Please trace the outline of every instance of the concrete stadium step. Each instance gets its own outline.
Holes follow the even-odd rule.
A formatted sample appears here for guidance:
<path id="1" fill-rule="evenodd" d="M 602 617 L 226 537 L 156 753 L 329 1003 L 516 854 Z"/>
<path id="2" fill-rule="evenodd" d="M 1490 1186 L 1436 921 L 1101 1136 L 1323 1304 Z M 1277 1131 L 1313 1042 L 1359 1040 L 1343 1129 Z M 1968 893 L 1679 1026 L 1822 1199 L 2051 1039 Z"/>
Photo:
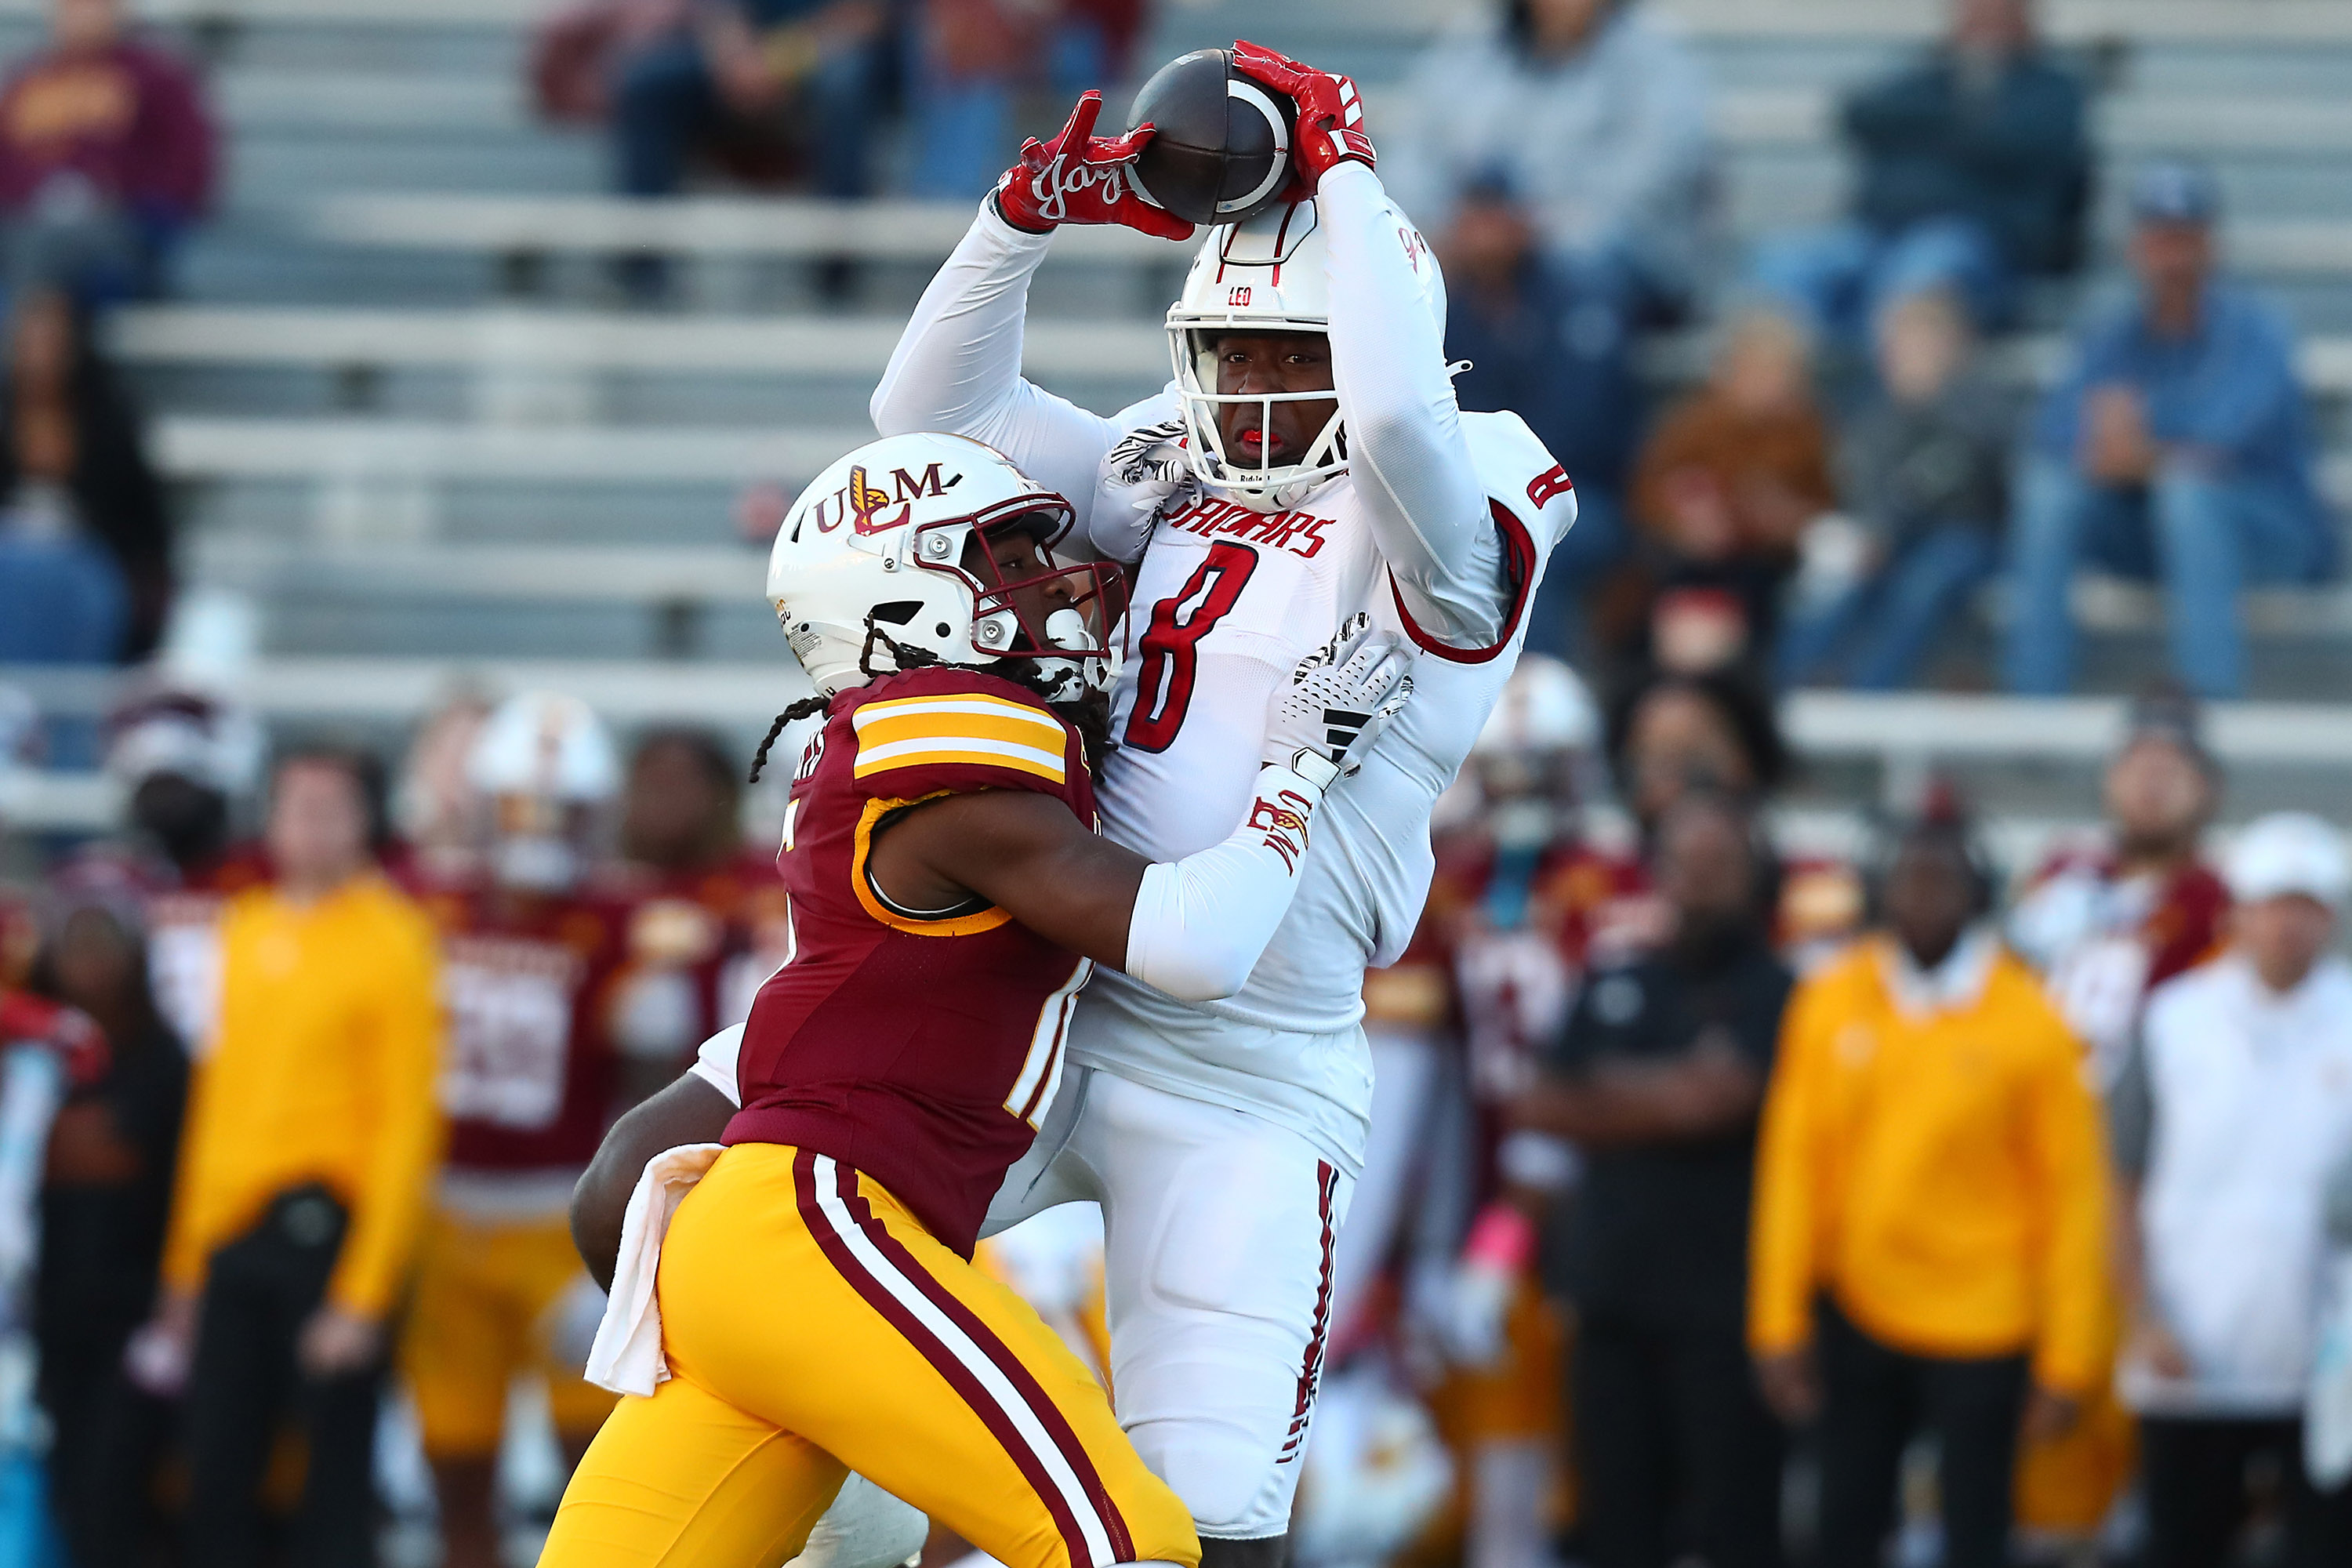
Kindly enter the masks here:
<path id="1" fill-rule="evenodd" d="M 289 547 L 276 541 L 210 536 L 195 541 L 187 567 L 191 580 L 253 594 L 352 595 L 428 595 L 459 600 L 489 599 L 640 605 L 668 603 L 735 603 L 763 606 L 765 552 L 745 545 L 695 546 L 494 545 L 444 543 L 423 546 L 348 544 Z"/>
<path id="2" fill-rule="evenodd" d="M 237 213 L 276 214 L 302 202 L 357 191 L 394 192 L 429 189 L 479 193 L 522 192 L 592 195 L 608 186 L 609 152 L 601 138 L 552 131 L 490 139 L 487 143 L 474 132 L 387 134 L 362 128 L 337 132 L 295 132 L 238 138 L 227 163 L 226 204 Z"/>
<path id="3" fill-rule="evenodd" d="M 278 365 L 370 371 L 413 367 L 466 369 L 489 379 L 512 374 L 525 396 L 541 377 L 612 372 L 835 379 L 869 388 L 887 363 L 905 325 L 899 317 L 752 317 L 670 316 L 502 308 L 446 311 L 150 305 L 123 310 L 110 326 L 110 347 L 116 357 L 141 365 Z M 1168 341 L 1160 326 L 1138 321 L 1074 321 L 1047 317 L 1030 320 L 1024 335 L 1024 369 L 1044 381 L 1108 380 L 1159 385 L 1169 374 Z M 2063 364 L 2067 346 L 2060 335 L 2036 335 L 2005 341 L 1992 353 L 1993 374 L 2021 388 L 2045 382 Z M 2352 396 L 2352 337 L 2308 337 L 2299 347 L 2299 371 L 2313 395 L 2332 400 Z M 1703 331 L 1664 339 L 1651 352 L 1649 374 L 1668 384 L 1696 378 L 1711 341 Z"/>
<path id="4" fill-rule="evenodd" d="M 181 479 L 307 479 L 366 486 L 460 480 L 720 483 L 811 477 L 845 451 L 872 437 L 870 426 L 768 430 L 623 428 L 598 426 L 505 426 L 416 421 L 236 419 L 178 414 L 156 422 L 152 447 L 165 474 Z"/>
<path id="5" fill-rule="evenodd" d="M 2251 40 L 2283 46 L 2352 43 L 2352 10 L 2333 0 L 2044 0 L 2036 20 L 2043 34 L 2064 43 L 2116 38 L 2169 43 L 2242 43 Z M 1919 42 L 1939 36 L 1948 13 L 1943 0 L 1783 0 L 1776 5 L 1754 0 L 1649 0 L 1699 37 Z"/>
<path id="6" fill-rule="evenodd" d="M 842 203 L 803 197 L 694 196 L 663 200 L 633 200 L 600 195 L 528 195 L 411 191 L 323 199 L 298 222 L 311 237 L 350 245 L 509 252 L 646 252 L 818 258 L 844 256 L 866 259 L 937 261 L 948 256 L 970 226 L 977 203 L 888 200 Z M 1056 262 L 1129 265 L 1183 262 L 1182 247 L 1118 226 L 1075 226 L 1057 235 L 1049 256 Z"/>
<path id="7" fill-rule="evenodd" d="M 709 196 L 649 203 L 593 195 L 560 197 L 451 193 L 390 193 L 331 196 L 294 222 L 312 238 L 357 247 L 522 256 L 646 250 L 673 255 L 802 260 L 845 257 L 883 261 L 937 263 L 950 253 L 969 227 L 972 208 L 968 204 L 906 201 L 836 204 L 803 199 Z M 2352 194 L 2337 174 L 2344 153 L 2352 153 L 2352 107 L 2330 105 L 2314 109 L 2342 137 L 2341 149 L 2312 173 L 2342 216 L 2262 216 L 2237 206 L 2224 236 L 2234 263 L 2257 275 L 2309 274 L 2352 279 Z M 1753 233 L 1835 211 L 1847 176 L 1838 153 L 1825 146 L 1805 147 L 1794 142 L 1740 160 L 1732 190 L 1734 226 Z M 1076 227 L 1055 236 L 1051 264 L 1175 269 L 1185 260 L 1182 247 L 1116 227 Z M 1780 95 L 1750 116 L 1759 138 L 1801 115 L 1795 95 Z M 1749 114 L 1735 101 L 1727 115 Z"/>
<path id="8" fill-rule="evenodd" d="M 215 74 L 210 84 L 216 112 L 239 138 L 264 132 L 341 131 L 483 135 L 537 132 L 541 128 L 529 105 L 527 85 L 518 74 L 268 68 L 240 66 Z"/>
<path id="9" fill-rule="evenodd" d="M 731 318 L 499 309 L 455 311 L 152 306 L 123 310 L 111 322 L 110 347 L 115 355 L 131 363 L 246 363 L 364 367 L 464 366 L 541 372 L 624 371 L 837 377 L 872 384 L 886 365 L 906 325 L 898 317 Z M 1076 321 L 1047 318 L 1028 321 L 1024 336 L 1024 369 L 1039 377 L 1164 380 L 1170 370 L 1168 338 L 1160 326 L 1132 321 Z"/>

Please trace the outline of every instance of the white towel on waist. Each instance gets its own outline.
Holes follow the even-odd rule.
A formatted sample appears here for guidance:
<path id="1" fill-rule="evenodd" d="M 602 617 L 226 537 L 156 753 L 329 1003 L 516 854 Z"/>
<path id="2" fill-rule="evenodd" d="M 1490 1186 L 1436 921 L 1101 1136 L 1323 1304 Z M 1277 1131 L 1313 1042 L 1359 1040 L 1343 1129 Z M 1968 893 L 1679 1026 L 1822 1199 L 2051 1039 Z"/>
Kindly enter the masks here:
<path id="1" fill-rule="evenodd" d="M 587 1360 L 584 1375 L 592 1384 L 615 1393 L 648 1396 L 670 1375 L 662 1350 L 661 1324 L 656 1289 L 662 1239 L 679 1204 L 723 1151 L 723 1144 L 705 1143 L 671 1148 L 650 1160 L 628 1202 L 611 1291 Z"/>

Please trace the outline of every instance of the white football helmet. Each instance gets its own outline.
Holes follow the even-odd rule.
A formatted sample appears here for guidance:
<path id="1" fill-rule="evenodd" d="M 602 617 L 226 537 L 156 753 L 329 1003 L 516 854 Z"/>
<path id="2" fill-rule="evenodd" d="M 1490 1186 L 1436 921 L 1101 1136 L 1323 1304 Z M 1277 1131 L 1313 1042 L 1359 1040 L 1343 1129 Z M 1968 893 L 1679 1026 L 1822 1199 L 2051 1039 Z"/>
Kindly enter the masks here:
<path id="1" fill-rule="evenodd" d="M 1222 395 L 1218 390 L 1218 343 L 1223 333 L 1328 332 L 1328 243 L 1313 200 L 1278 205 L 1242 224 L 1212 228 L 1196 255 L 1178 300 L 1166 316 L 1175 381 L 1186 428 L 1186 448 L 1193 471 L 1205 488 L 1225 499 L 1262 510 L 1285 508 L 1348 467 L 1343 413 L 1335 412 L 1305 454 L 1295 462 L 1249 467 L 1227 460 L 1217 415 L 1226 404 L 1256 404 L 1270 422 L 1273 404 L 1330 399 L 1331 391 Z M 1442 275 L 1429 246 L 1401 210 L 1389 204 L 1389 215 L 1421 284 L 1418 299 L 1444 334 L 1447 309 Z"/>
<path id="2" fill-rule="evenodd" d="M 615 797 L 621 784 L 620 758 L 609 731 L 586 703 L 568 695 L 529 691 L 506 700 L 483 722 L 467 757 L 467 783 L 490 805 L 494 816 L 491 869 L 499 881 L 509 886 L 541 891 L 561 891 L 578 880 L 595 818 Z"/>
<path id="3" fill-rule="evenodd" d="M 1544 654 L 1523 652 L 1472 749 L 1473 757 L 1582 752 L 1595 748 L 1601 738 L 1601 714 L 1585 683 L 1566 662 Z"/>
<path id="4" fill-rule="evenodd" d="M 920 650 L 950 666 L 984 666 L 1003 659 L 1032 659 L 1056 700 L 1109 686 L 1114 657 L 1108 639 L 1118 581 L 1116 572 L 1093 563 L 1060 567 L 1050 552 L 1072 525 L 1068 500 L 1028 478 L 1004 456 L 982 443 L 949 434 L 919 433 L 882 438 L 843 456 L 801 493 L 785 518 L 772 552 L 766 587 L 790 645 L 817 690 L 826 697 L 900 668 L 898 649 Z M 1014 581 L 1004 580 L 988 549 L 966 552 L 972 536 L 1008 527 L 1030 530 L 1046 570 Z M 1024 610 L 1058 584 L 1067 591 L 1067 606 Z"/>
<path id="5" fill-rule="evenodd" d="M 1487 831 L 1498 846 L 1534 849 L 1552 840 L 1564 827 L 1578 800 L 1598 796 L 1601 716 L 1586 685 L 1566 663 L 1540 653 L 1524 653 L 1503 689 L 1490 717 L 1472 748 L 1468 770 L 1480 790 Z"/>

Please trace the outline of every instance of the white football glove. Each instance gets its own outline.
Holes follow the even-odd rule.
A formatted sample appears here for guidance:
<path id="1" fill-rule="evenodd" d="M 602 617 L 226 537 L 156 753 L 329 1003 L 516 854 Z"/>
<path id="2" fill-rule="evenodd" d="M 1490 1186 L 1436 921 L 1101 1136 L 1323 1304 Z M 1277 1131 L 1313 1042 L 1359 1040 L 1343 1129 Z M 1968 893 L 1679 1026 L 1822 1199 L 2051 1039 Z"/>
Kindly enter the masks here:
<path id="1" fill-rule="evenodd" d="M 1270 700 L 1266 763 L 1288 769 L 1321 791 L 1342 774 L 1355 772 L 1381 731 L 1403 708 L 1412 690 L 1412 656 L 1398 635 L 1370 629 L 1369 616 L 1360 612 L 1344 624 L 1331 640 L 1297 663 L 1288 685 L 1278 687 Z"/>

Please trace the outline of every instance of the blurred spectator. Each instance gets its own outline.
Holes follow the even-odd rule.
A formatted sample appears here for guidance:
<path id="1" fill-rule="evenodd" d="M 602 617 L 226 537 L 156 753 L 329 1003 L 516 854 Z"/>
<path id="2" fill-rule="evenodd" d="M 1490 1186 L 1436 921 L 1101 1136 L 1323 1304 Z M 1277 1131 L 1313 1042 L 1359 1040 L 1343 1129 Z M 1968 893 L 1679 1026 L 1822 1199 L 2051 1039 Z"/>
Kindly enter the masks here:
<path id="1" fill-rule="evenodd" d="M 1698 676 L 1663 675 L 1630 689 L 1611 708 L 1607 747 L 1618 779 L 1618 794 L 1648 838 L 1674 803 L 1692 788 L 1711 789 L 1752 802 L 1779 785 L 1790 763 L 1771 703 L 1756 686 L 1721 671 Z"/>
<path id="2" fill-rule="evenodd" d="M 748 174 L 796 174 L 819 195 L 844 200 L 868 195 L 870 141 L 887 55 L 891 15 L 884 0 L 692 0 L 682 21 L 626 49 L 614 63 L 610 94 L 618 189 L 629 196 L 676 195 L 685 185 L 689 160 L 698 155 Z M 656 258 L 639 257 L 625 267 L 622 281 L 636 294 L 656 294 L 667 285 L 667 271 Z"/>
<path id="3" fill-rule="evenodd" d="M 1780 1562 L 1780 1432 L 1759 1397 L 1743 1347 L 1748 1236 L 1757 1117 L 1791 977 L 1772 952 L 1767 923 L 1771 862 L 1746 810 L 1720 794 L 1685 794 L 1663 819 L 1654 844 L 1654 879 L 1674 916 L 1673 936 L 1659 952 L 1595 973 L 1517 1115 L 1520 1125 L 1570 1139 L 1584 1156 L 1584 1175 L 1568 1213 L 1563 1276 L 1553 1282 L 1577 1309 L 1573 1386 L 1584 1552 L 1595 1568 L 1665 1568 L 1694 1551 L 1715 1568 L 1768 1567 Z"/>
<path id="4" fill-rule="evenodd" d="M 1143 16 L 1143 0 L 922 0 L 909 39 L 915 156 L 908 184 L 910 195 L 974 200 L 990 188 L 1018 143 L 1009 132 L 1015 91 L 1035 80 L 1049 89 L 1056 104 L 1089 88 L 1107 88 L 1126 79 L 1129 51 Z"/>
<path id="5" fill-rule="evenodd" d="M 1995 568 L 2007 512 L 2006 476 L 2010 418 L 2004 399 L 1974 363 L 1973 342 L 1966 319 L 1948 293 L 1931 291 L 1910 295 L 1887 308 L 1877 327 L 1878 388 L 1847 426 L 1842 454 L 1847 505 L 1867 534 L 1869 564 L 1859 581 L 1789 627 L 1778 658 L 1783 681 L 1795 684 L 1836 669 L 1858 689 L 1885 690 L 1911 685 L 1944 626 Z"/>
<path id="6" fill-rule="evenodd" d="M 446 1568 L 494 1568 L 500 1560 L 495 1484 L 511 1381 L 541 1374 L 566 1461 L 576 1462 L 614 1402 L 581 1376 L 602 1302 L 572 1244 L 566 1216 L 572 1190 L 625 1099 L 671 1078 L 698 1039 L 690 994 L 675 983 L 633 996 L 628 904 L 591 885 L 595 852 L 620 781 L 619 761 L 604 725 L 577 699 L 530 692 L 503 702 L 482 725 L 467 759 L 468 782 L 494 825 L 481 877 L 467 886 L 433 890 L 425 901 L 442 929 L 451 1045 L 441 1089 L 450 1125 L 449 1151 L 424 1243 L 401 1358 L 436 1479 Z"/>
<path id="7" fill-rule="evenodd" d="M 233 899 L 222 920 L 222 970 L 215 1044 L 196 1076 L 170 1226 L 159 1312 L 132 1345 L 133 1373 L 158 1389 L 184 1380 L 185 1436 L 190 1466 L 185 1560 L 194 1568 L 247 1568 L 262 1557 L 260 1485 L 281 1423 L 290 1415 L 307 1437 L 306 1478 L 285 1556 L 299 1567 L 372 1562 L 373 1445 L 389 1316 L 404 1292 L 439 1134 L 433 1093 L 442 1045 L 433 935 L 425 915 L 375 870 L 369 846 L 380 835 L 382 799 L 373 763 L 356 755 L 310 752 L 278 765 L 266 834 L 277 883 Z"/>
<path id="8" fill-rule="evenodd" d="M 2249 584 L 2319 582 L 2334 569 L 2335 534 L 2314 488 L 2312 442 L 2289 324 L 2267 306 L 2216 275 L 2212 232 L 2219 195 L 2209 175 L 2180 164 L 2146 168 L 2133 185 L 2131 260 L 2138 287 L 2128 302 L 2094 316 L 2075 336 L 2071 371 L 2043 403 L 2030 435 L 2015 521 L 2013 608 L 2006 673 L 2014 690 L 2063 693 L 2074 676 L 2074 629 L 2068 585 L 2082 564 L 2164 583 L 2171 665 L 2179 679 L 2205 696 L 2233 696 L 2244 687 L 2245 649 L 2236 618 L 2238 589 Z"/>
<path id="9" fill-rule="evenodd" d="M 1402 1254 L 1403 1292 L 1416 1342 L 1432 1350 L 1430 1403 L 1458 1460 L 1465 1568 L 1540 1568 L 1547 1560 L 1562 1434 L 1562 1320 L 1536 1280 L 1531 1208 L 1570 1176 L 1572 1158 L 1555 1139 L 1510 1131 L 1506 1113 L 1531 1080 L 1538 1053 L 1560 1027 L 1582 982 L 1590 946 L 1619 898 L 1638 887 L 1638 868 L 1591 845 L 1580 829 L 1601 727 L 1591 697 L 1566 664 L 1534 653 L 1522 658 L 1473 749 L 1462 783 L 1471 815 L 1436 835 L 1436 874 L 1421 925 L 1400 963 L 1368 974 L 1364 1005 L 1376 1086 L 1365 1163 L 1334 1258 L 1330 1315 L 1339 1357 L 1363 1334 L 1378 1271 Z"/>
<path id="10" fill-rule="evenodd" d="M 162 484 L 147 457 L 142 419 L 94 345 L 90 318 L 60 291 L 44 289 L 18 296 L 11 321 L 7 383 L 0 399 L 0 535 L 14 542 L 0 549 L 21 552 L 38 542 L 56 563 L 39 584 L 0 555 L 0 590 L 23 602 L 17 610 L 0 610 L 0 643 L 40 636 L 75 639 L 82 660 L 142 659 L 155 649 L 173 592 L 171 521 Z"/>
<path id="11" fill-rule="evenodd" d="M 187 1058 L 154 1004 L 136 912 L 93 900 L 68 903 L 52 920 L 35 976 L 36 986 L 96 1018 L 110 1045 L 105 1074 L 68 1096 L 49 1131 L 41 1215 L 41 1263 L 36 1307 L 40 1394 L 53 1430 L 49 1466 L 56 1509 L 72 1560 L 82 1568 L 110 1568 L 131 1562 L 149 1521 L 153 1465 L 169 1415 L 130 1387 L 121 1374 L 125 1347 L 154 1304 L 189 1073 Z"/>
<path id="12" fill-rule="evenodd" d="M 165 52 L 126 37 L 121 0 L 53 0 L 51 46 L 21 64 L 0 88 L 0 246 L 5 246 L 7 287 L 13 294 L 39 286 L 65 287 L 91 303 L 156 292 L 176 243 L 211 202 L 215 140 L 199 85 L 186 67 Z"/>
<path id="13" fill-rule="evenodd" d="M 1605 640 L 1621 655 L 1669 670 L 1694 672 L 1760 662 L 1772 641 L 1780 585 L 1795 564 L 1799 540 L 1808 523 L 1834 504 L 1826 430 L 1812 396 L 1803 337 L 1782 317 L 1755 311 L 1734 322 L 1717 353 L 1706 384 L 1665 415 L 1640 454 L 1632 486 L 1632 511 L 1640 531 L 1635 561 L 1614 590 L 1603 616 Z"/>
<path id="14" fill-rule="evenodd" d="M 2212 955 L 2229 905 L 2229 890 L 2201 858 L 2202 837 L 2219 801 L 2221 767 L 2204 745 L 2194 704 L 2183 696 L 2159 690 L 2134 703 L 2124 744 L 2108 764 L 2102 788 L 2107 824 L 2103 842 L 2085 849 L 2061 849 L 2037 873 L 2012 909 L 2006 929 L 2019 953 L 2040 969 L 2062 1015 L 2091 1050 L 2095 1079 L 2104 1091 L 2120 1071 L 2147 991 Z"/>
<path id="15" fill-rule="evenodd" d="M 1757 284 L 1794 307 L 1832 341 L 1857 342 L 1889 301 L 1929 289 L 1954 292 L 1984 331 L 2002 327 L 2015 313 L 2020 284 L 2029 276 L 2066 271 L 2075 266 L 2091 168 L 2083 87 L 2040 49 L 2032 36 L 2030 0 L 1952 0 L 1950 30 L 1944 43 L 1919 64 L 1851 96 L 1842 107 L 1841 126 L 1860 163 L 1852 216 L 1836 225 L 1765 241 L 1754 261 Z"/>
<path id="16" fill-rule="evenodd" d="M 1821 1568 L 1880 1568 L 1893 1517 L 1903 1451 L 1921 1427 L 1937 1437 L 1945 1555 L 1948 1568 L 1998 1568 L 2008 1562 L 2018 1441 L 2066 1430 L 2103 1369 L 2106 1276 L 2105 1160 L 2095 1106 L 2081 1073 L 2079 1048 L 2028 969 L 2003 951 L 1987 923 L 1993 887 L 1959 824 L 1930 818 L 1903 833 L 1884 879 L 1885 932 L 1801 983 L 1788 1013 L 1765 1113 L 1757 1176 L 1748 1335 L 1768 1400 L 1789 1421 L 1819 1420 Z"/>
<path id="17" fill-rule="evenodd" d="M 1448 289 L 1446 358 L 1468 363 L 1454 383 L 1458 403 L 1465 410 L 1518 413 L 1574 479 L 1578 521 L 1551 560 L 1529 622 L 1528 647 L 1535 651 L 1569 655 L 1580 641 L 1582 601 L 1624 550 L 1623 485 L 1643 405 L 1626 335 L 1592 309 L 1579 304 L 1573 289 L 1541 255 L 1534 215 L 1499 178 L 1483 178 L 1463 195 L 1439 243 Z"/>
<path id="18" fill-rule="evenodd" d="M 2352 1485 L 2320 1494 L 2305 1477 L 2302 1415 L 2315 1341 L 2326 1245 L 2324 1201 L 2328 1177 L 2352 1152 L 2352 967 L 2330 950 L 2352 877 L 2339 835 L 2317 817 L 2281 813 L 2250 825 L 2231 851 L 2227 880 L 2237 901 L 2227 952 L 2155 990 L 2136 1051 L 2115 1095 L 2116 1155 L 2129 1185 L 2121 1217 L 2133 1321 L 2118 1379 L 2126 1399 L 2140 1413 L 2148 1521 L 2147 1568 L 2222 1568 L 2254 1507 L 2247 1480 L 2250 1460 L 2270 1458 L 2284 1493 L 2284 1563 L 2301 1568 L 2352 1562 Z"/>
<path id="19" fill-rule="evenodd" d="M 1500 180 L 1529 210 L 1548 267 L 1579 314 L 1572 330 L 1595 349 L 1650 316 L 1680 308 L 1697 287 L 1709 163 L 1707 87 L 1698 60 L 1684 43 L 1644 16 L 1635 0 L 1509 0 L 1497 24 L 1480 17 L 1431 47 L 1406 86 L 1382 177 L 1426 233 L 1451 227 L 1455 200 L 1482 183 Z"/>

